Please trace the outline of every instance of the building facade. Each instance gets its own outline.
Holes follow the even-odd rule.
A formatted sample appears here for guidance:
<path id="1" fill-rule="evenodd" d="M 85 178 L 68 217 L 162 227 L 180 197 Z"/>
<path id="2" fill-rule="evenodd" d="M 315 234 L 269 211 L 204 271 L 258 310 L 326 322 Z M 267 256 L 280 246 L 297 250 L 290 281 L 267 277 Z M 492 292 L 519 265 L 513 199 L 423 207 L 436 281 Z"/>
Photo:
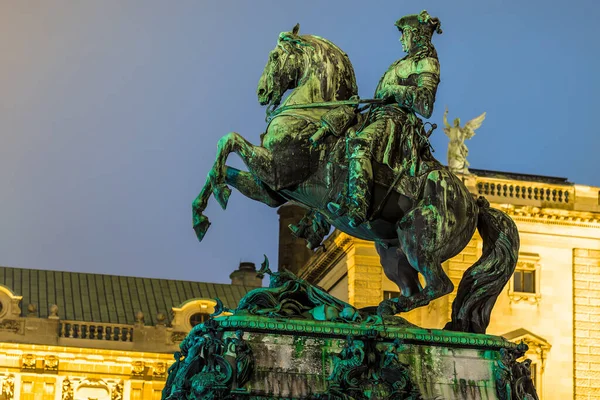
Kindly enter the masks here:
<path id="1" fill-rule="evenodd" d="M 243 263 L 231 274 L 232 284 L 224 284 L 143 278 L 0 267 L 0 400 L 79 400 L 160 399 L 169 367 L 174 361 L 173 355 L 181 341 L 193 326 L 205 320 L 214 311 L 215 297 L 221 299 L 225 306 L 235 308 L 240 299 L 251 289 L 261 286 L 262 282 L 257 278 L 254 263 Z"/>
<path id="2" fill-rule="evenodd" d="M 503 336 L 510 340 L 527 342 L 530 349 L 527 356 L 533 361 L 533 374 L 540 397 L 546 400 L 561 399 L 600 399 L 600 188 L 569 183 L 567 179 L 477 170 L 472 170 L 470 175 L 461 176 L 472 195 L 486 197 L 493 207 L 501 209 L 511 216 L 519 228 L 521 246 L 516 271 L 496 303 L 487 333 Z M 322 287 L 339 298 L 359 307 L 378 305 L 383 299 L 398 296 L 398 288 L 384 274 L 379 262 L 379 257 L 372 243 L 356 239 L 337 230 L 325 240 L 324 247 L 311 255 L 300 253 L 280 259 L 280 266 L 295 270 L 299 276 Z M 402 315 L 411 322 L 426 328 L 442 328 L 450 318 L 452 302 L 462 275 L 482 254 L 482 239 L 476 232 L 469 244 L 460 254 L 444 263 L 443 267 L 455 285 L 454 292 L 423 307 Z M 304 213 L 292 205 L 281 211 L 280 242 L 289 249 L 296 249 L 295 239 L 287 233 L 287 224 Z"/>

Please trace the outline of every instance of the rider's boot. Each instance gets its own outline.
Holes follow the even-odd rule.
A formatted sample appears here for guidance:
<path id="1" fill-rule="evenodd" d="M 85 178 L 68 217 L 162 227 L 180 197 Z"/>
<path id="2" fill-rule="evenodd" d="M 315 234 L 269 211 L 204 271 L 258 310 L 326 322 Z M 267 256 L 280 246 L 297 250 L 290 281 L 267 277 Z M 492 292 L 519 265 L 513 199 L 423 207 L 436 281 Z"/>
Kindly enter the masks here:
<path id="1" fill-rule="evenodd" d="M 350 220 L 349 225 L 355 228 L 362 224 L 367 220 L 367 216 L 371 195 L 372 173 L 372 165 L 369 157 L 364 155 L 350 158 L 348 173 L 349 172 L 347 214 Z"/>
<path id="2" fill-rule="evenodd" d="M 357 227 L 366 221 L 371 196 L 372 174 L 372 167 L 370 159 L 369 144 L 368 139 L 359 136 L 355 136 L 348 139 L 348 157 L 349 161 L 348 176 L 348 191 L 343 202 L 330 202 L 327 207 L 331 213 L 338 216 L 345 214 L 350 218 L 349 224 L 353 227 Z"/>

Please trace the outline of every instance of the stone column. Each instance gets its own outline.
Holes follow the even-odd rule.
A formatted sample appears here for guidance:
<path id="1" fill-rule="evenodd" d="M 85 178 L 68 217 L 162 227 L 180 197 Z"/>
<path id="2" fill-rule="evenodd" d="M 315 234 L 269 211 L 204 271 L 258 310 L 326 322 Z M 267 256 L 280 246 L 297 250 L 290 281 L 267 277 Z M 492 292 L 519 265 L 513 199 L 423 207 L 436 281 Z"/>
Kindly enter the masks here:
<path id="1" fill-rule="evenodd" d="M 305 265 L 308 259 L 312 256 L 313 252 L 306 247 L 306 243 L 303 239 L 299 239 L 293 236 L 287 225 L 297 224 L 306 213 L 305 209 L 296 205 L 286 204 L 278 208 L 279 220 L 279 246 L 278 269 L 281 270 L 283 268 L 297 274 L 300 269 Z"/>

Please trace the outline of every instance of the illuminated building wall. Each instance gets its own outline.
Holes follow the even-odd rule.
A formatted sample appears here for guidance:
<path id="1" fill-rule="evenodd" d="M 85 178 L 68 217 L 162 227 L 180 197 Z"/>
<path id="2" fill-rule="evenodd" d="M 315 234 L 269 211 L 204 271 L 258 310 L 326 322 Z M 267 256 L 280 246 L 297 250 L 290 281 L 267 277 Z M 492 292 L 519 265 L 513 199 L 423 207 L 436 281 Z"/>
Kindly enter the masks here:
<path id="1" fill-rule="evenodd" d="M 173 356 L 180 342 L 194 325 L 205 320 L 214 310 L 216 296 L 227 306 L 235 308 L 239 300 L 250 290 L 261 285 L 253 264 L 243 263 L 231 274 L 232 284 L 221 284 L 63 272 L 0 267 L 0 400 L 77 400 L 160 399 L 169 366 L 174 362 Z"/>
<path id="2" fill-rule="evenodd" d="M 514 275 L 497 301 L 488 333 L 502 336 L 515 341 L 524 340 L 529 346 L 528 356 L 534 363 L 534 379 L 542 399 L 600 399 L 600 287 L 600 188 L 569 183 L 567 179 L 476 170 L 472 170 L 473 175 L 463 176 L 463 180 L 473 195 L 486 197 L 493 207 L 501 209 L 508 213 L 518 225 L 521 243 L 518 264 Z M 319 285 L 338 297 L 358 307 L 378 305 L 384 298 L 398 295 L 398 287 L 385 276 L 379 263 L 379 258 L 372 243 L 355 239 L 336 230 L 325 242 L 325 252 L 321 248 L 301 267 L 296 266 L 301 277 Z M 442 328 L 450 318 L 452 301 L 456 294 L 456 288 L 465 270 L 480 257 L 482 249 L 482 238 L 476 233 L 466 248 L 457 256 L 442 265 L 455 285 L 455 292 L 403 316 L 411 322 L 427 328 Z"/>

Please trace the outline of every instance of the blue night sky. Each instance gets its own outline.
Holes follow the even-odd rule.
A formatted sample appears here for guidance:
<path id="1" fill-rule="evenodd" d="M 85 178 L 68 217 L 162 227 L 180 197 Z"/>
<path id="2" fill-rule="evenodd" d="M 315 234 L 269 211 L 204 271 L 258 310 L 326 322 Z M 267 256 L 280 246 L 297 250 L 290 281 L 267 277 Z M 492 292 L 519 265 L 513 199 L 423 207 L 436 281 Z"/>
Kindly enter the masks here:
<path id="1" fill-rule="evenodd" d="M 30 268 L 225 282 L 241 260 L 260 262 L 264 252 L 277 264 L 278 217 L 275 210 L 233 192 L 227 212 L 212 201 L 206 213 L 213 223 L 203 243 L 198 243 L 191 227 L 191 202 L 200 190 L 215 155 L 217 140 L 228 131 L 237 131 L 256 144 L 265 127 L 264 112 L 255 95 L 258 79 L 280 31 L 288 31 L 299 21 L 302 33 L 328 38 L 349 54 L 356 72 L 361 97 L 371 97 L 379 78 L 391 62 L 403 56 L 394 22 L 402 15 L 426 10 L 441 19 L 444 34 L 434 37 L 443 73 L 432 120 L 441 126 L 444 108 L 465 121 L 487 111 L 487 119 L 468 144 L 472 168 L 566 177 L 573 183 L 600 186 L 598 117 L 599 111 L 600 71 L 598 31 L 600 8 L 598 1 L 478 1 L 245 1 L 50 1 L 0 1 L 0 265 Z M 445 164 L 447 140 L 440 127 L 432 137 L 435 154 Z M 231 157 L 231 166 L 242 167 L 236 156 Z"/>

